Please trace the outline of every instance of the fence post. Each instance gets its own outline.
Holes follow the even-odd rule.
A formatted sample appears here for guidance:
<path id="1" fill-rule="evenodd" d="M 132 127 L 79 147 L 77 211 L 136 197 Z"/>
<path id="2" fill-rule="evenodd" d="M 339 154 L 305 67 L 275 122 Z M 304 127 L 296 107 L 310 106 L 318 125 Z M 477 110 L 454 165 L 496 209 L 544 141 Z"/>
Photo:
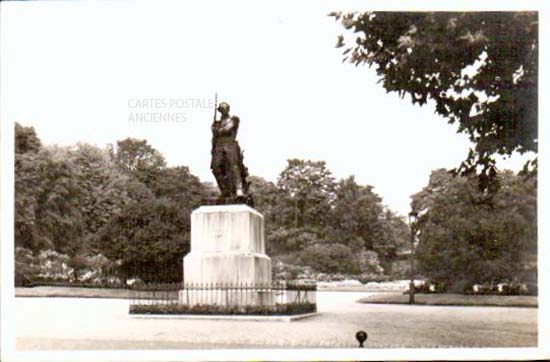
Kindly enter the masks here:
<path id="1" fill-rule="evenodd" d="M 227 306 L 229 306 L 229 284 L 223 283 L 224 284 L 226 288 L 225 289 L 226 305 Z"/>
<path id="2" fill-rule="evenodd" d="M 187 305 L 191 304 L 189 302 L 189 291 L 188 284 L 187 286 L 184 282 L 184 289 L 186 292 L 186 301 Z"/>

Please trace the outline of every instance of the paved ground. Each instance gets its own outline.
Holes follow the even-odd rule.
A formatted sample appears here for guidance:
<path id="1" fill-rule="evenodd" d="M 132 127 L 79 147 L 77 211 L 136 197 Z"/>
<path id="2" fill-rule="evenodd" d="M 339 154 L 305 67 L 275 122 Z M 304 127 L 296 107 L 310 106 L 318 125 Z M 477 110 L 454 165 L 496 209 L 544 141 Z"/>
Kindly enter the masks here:
<path id="1" fill-rule="evenodd" d="M 354 335 L 361 328 L 370 334 L 365 347 L 378 348 L 401 347 L 524 347 L 537 345 L 537 308 L 489 307 L 454 307 L 362 304 L 354 302 L 370 293 L 342 292 L 318 292 L 318 308 L 321 314 L 306 320 L 291 322 L 217 321 L 191 320 L 132 319 L 128 314 L 128 301 L 119 299 L 69 298 L 16 298 L 17 350 L 118 349 L 224 348 L 271 348 L 302 347 L 309 348 L 356 347 Z"/>

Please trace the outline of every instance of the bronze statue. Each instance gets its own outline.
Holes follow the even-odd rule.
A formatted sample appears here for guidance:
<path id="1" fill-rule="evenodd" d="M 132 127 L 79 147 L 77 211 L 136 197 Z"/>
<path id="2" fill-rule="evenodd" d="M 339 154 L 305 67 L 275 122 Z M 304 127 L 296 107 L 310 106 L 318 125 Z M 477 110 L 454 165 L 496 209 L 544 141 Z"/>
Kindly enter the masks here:
<path id="1" fill-rule="evenodd" d="M 249 181 L 247 183 L 248 171 L 243 162 L 243 154 L 236 139 L 240 120 L 237 116 L 233 116 L 229 115 L 230 107 L 228 103 L 222 102 L 215 108 L 214 119 L 212 126 L 212 153 L 211 168 L 221 192 L 221 196 L 217 201 L 217 203 L 227 204 L 232 203 L 246 203 L 253 206 L 252 198 L 249 194 Z M 222 115 L 217 120 L 217 110 Z"/>

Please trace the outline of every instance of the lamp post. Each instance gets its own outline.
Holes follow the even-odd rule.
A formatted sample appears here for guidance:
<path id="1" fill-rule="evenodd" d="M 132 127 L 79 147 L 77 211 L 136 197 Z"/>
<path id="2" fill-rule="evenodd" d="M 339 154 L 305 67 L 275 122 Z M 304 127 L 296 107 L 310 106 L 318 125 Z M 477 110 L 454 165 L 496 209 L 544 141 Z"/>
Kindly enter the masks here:
<path id="1" fill-rule="evenodd" d="M 414 282 L 415 272 L 414 268 L 415 248 L 416 226 L 417 217 L 418 215 L 416 211 L 411 211 L 409 214 L 410 239 L 411 244 L 410 263 L 410 274 L 409 297 L 409 304 L 415 304 L 415 289 Z"/>

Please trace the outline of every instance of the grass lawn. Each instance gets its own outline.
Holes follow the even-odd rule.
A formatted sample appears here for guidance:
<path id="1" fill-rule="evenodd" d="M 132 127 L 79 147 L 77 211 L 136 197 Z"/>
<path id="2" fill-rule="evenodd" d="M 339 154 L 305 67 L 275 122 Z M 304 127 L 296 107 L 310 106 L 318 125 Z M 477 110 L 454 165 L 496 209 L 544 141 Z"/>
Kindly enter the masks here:
<path id="1" fill-rule="evenodd" d="M 124 289 L 95 288 L 75 287 L 45 286 L 39 286 L 35 287 L 23 288 L 18 287 L 14 289 L 16 297 L 67 297 L 90 298 L 116 298 L 127 299 L 129 296 L 128 290 Z"/>
<path id="2" fill-rule="evenodd" d="M 449 294 L 445 293 L 441 294 L 422 294 L 420 293 L 415 295 L 415 304 L 422 305 L 460 306 L 496 306 L 519 307 L 538 307 L 538 300 L 537 296 L 510 296 L 488 295 L 475 295 Z M 364 303 L 389 304 L 409 304 L 409 295 L 401 293 L 379 293 L 361 299 L 357 302 Z"/>

